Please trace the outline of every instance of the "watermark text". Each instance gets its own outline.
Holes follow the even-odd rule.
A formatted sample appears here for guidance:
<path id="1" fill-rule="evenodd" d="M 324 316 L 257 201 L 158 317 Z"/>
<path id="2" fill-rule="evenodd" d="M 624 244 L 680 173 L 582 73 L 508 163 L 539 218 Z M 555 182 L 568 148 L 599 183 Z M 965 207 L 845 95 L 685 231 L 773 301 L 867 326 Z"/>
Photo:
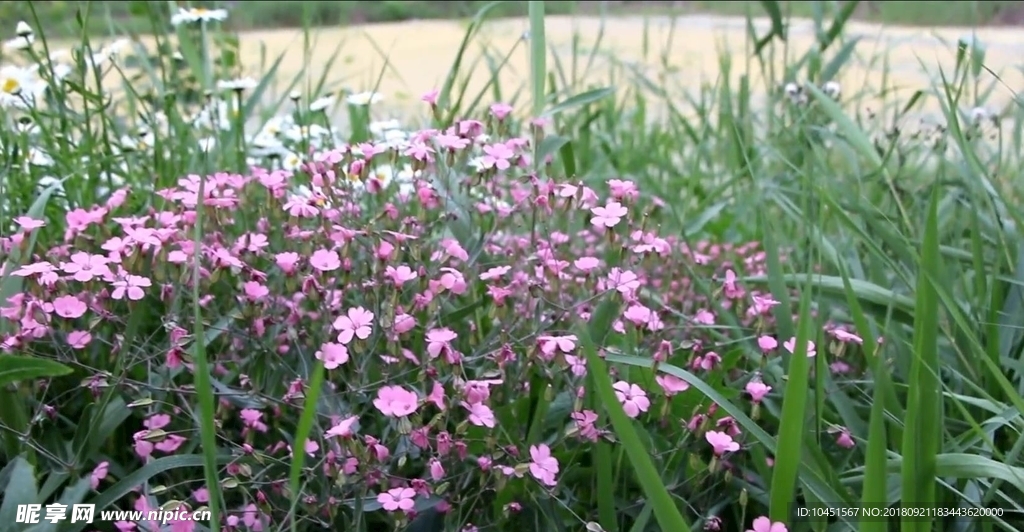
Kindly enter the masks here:
<path id="1" fill-rule="evenodd" d="M 73 523 L 114 522 L 120 521 L 131 522 L 156 522 L 162 524 L 179 521 L 209 521 L 211 517 L 209 510 L 192 511 L 183 507 L 175 509 L 160 509 L 145 511 L 127 511 L 113 510 L 100 512 L 97 520 L 95 505 L 91 504 L 77 504 L 73 505 L 53 504 L 46 505 L 36 504 L 17 505 L 15 522 L 23 524 L 37 524 L 43 522 L 49 522 L 53 524 L 65 521 Z"/>

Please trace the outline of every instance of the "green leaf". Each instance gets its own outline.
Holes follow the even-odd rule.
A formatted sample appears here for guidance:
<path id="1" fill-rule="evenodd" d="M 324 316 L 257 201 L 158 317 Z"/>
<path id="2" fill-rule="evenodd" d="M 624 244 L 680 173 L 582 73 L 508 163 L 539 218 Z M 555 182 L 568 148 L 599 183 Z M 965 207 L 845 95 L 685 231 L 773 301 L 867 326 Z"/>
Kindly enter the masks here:
<path id="1" fill-rule="evenodd" d="M 849 61 L 853 54 L 857 45 L 860 41 L 861 37 L 855 37 L 844 44 L 833 58 L 822 70 L 820 74 L 820 81 L 832 81 L 842 69 Z"/>
<path id="2" fill-rule="evenodd" d="M 569 142 L 570 139 L 566 137 L 556 135 L 552 135 L 544 138 L 538 146 L 536 156 L 540 164 L 543 164 L 546 158 L 558 151 Z"/>
<path id="3" fill-rule="evenodd" d="M 80 479 L 74 484 L 67 487 L 57 501 L 58 503 L 69 507 L 69 513 L 71 507 L 82 502 L 82 501 L 88 494 L 91 488 L 91 479 L 87 476 Z M 58 523 L 44 522 L 29 527 L 25 532 L 57 532 L 59 527 Z"/>
<path id="4" fill-rule="evenodd" d="M 605 87 L 591 90 L 575 95 L 553 106 L 543 113 L 543 117 L 553 117 L 566 111 L 594 103 L 614 95 L 615 91 L 615 87 Z"/>
<path id="5" fill-rule="evenodd" d="M 850 285 L 858 300 L 863 303 L 869 303 L 887 308 L 891 306 L 908 315 L 913 315 L 915 308 L 915 300 L 870 282 L 857 279 L 849 279 Z M 812 284 L 819 293 L 835 296 L 845 295 L 846 291 L 842 277 L 836 276 L 815 274 L 812 278 Z M 781 276 L 781 280 L 788 286 L 798 286 L 803 280 L 804 274 L 789 274 Z M 769 276 L 753 276 L 744 278 L 744 282 L 752 284 L 769 284 Z"/>
<path id="6" fill-rule="evenodd" d="M 7 483 L 2 489 L 3 501 L 0 505 L 0 521 L 5 528 L 16 521 L 18 505 L 37 504 L 43 502 L 38 500 L 38 487 L 33 466 L 22 455 L 14 458 L 10 467 L 10 475 Z"/>
<path id="7" fill-rule="evenodd" d="M 908 385 L 906 424 L 901 450 L 903 458 L 901 502 L 908 505 L 933 506 L 936 500 L 936 459 L 943 436 L 942 424 L 942 384 L 938 378 L 939 360 L 936 332 L 939 328 L 939 297 L 933 283 L 942 279 L 940 272 L 937 211 L 940 187 L 934 187 L 928 213 L 919 267 L 914 319 L 913 354 Z M 914 517 L 901 519 L 901 528 L 909 532 L 929 532 L 932 528 L 931 520 Z"/>
<path id="8" fill-rule="evenodd" d="M 658 364 L 658 371 L 680 378 L 711 400 L 730 416 L 751 436 L 755 439 L 771 453 L 776 455 L 779 454 L 777 440 L 745 413 L 746 407 L 741 407 L 730 401 L 700 377 L 690 372 L 669 364 Z M 829 485 L 828 481 L 807 464 L 801 464 L 799 479 L 805 491 L 811 492 L 818 500 L 831 502 L 840 501 L 845 504 L 851 505 L 855 504 L 844 491 Z M 618 363 L 647 368 L 654 367 L 651 358 L 609 354 L 604 359 L 611 363 Z"/>
<path id="9" fill-rule="evenodd" d="M 97 513 L 120 501 L 140 486 L 148 482 L 159 474 L 176 469 L 184 469 L 189 470 L 194 474 L 202 471 L 205 463 L 204 456 L 192 454 L 162 457 L 151 461 L 127 475 L 92 499 L 86 504 L 93 504 Z M 82 532 L 89 524 L 84 522 L 70 523 L 62 532 Z M 217 455 L 217 464 L 223 465 L 231 462 L 231 456 Z M 192 480 L 202 480 L 199 476 Z"/>
<path id="10" fill-rule="evenodd" d="M 616 397 L 606 362 L 597 352 L 598 346 L 597 341 L 602 341 L 611 328 L 611 324 L 619 309 L 618 302 L 608 297 L 596 310 L 587 328 L 577 327 L 576 333 L 589 367 L 587 374 L 593 391 L 599 398 L 610 419 L 616 435 L 620 441 L 635 471 L 636 480 L 642 487 L 648 501 L 652 505 L 657 522 L 662 530 L 687 532 L 691 530 L 671 497 L 651 459 L 649 450 L 645 448 L 636 431 Z"/>
<path id="11" fill-rule="evenodd" d="M 0 354 L 0 388 L 13 383 L 29 380 L 67 375 L 73 372 L 72 368 L 51 360 L 36 357 Z"/>
<path id="12" fill-rule="evenodd" d="M 812 290 L 807 287 L 802 294 L 795 346 L 792 354 L 789 358 L 788 375 L 784 391 L 779 430 L 778 448 L 786 451 L 776 456 L 771 479 L 769 514 L 773 521 L 785 522 L 789 518 L 793 505 L 799 469 L 803 461 L 802 444 L 806 429 L 810 360 L 808 356 L 808 342 L 811 338 L 811 324 L 814 320 L 810 313 L 810 302 Z"/>
<path id="13" fill-rule="evenodd" d="M 528 10 L 530 34 L 529 42 L 530 46 L 530 71 L 532 103 L 532 112 L 534 116 L 540 115 L 546 102 L 545 79 L 547 74 L 546 57 L 547 52 L 545 30 L 545 3 L 541 0 L 529 0 L 527 4 Z"/>

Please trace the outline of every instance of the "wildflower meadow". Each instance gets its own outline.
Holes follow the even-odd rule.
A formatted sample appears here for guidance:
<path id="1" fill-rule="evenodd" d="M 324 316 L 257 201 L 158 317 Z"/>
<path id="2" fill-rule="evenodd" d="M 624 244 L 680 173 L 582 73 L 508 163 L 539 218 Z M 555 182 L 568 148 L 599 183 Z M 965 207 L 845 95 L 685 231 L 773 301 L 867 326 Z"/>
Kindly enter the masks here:
<path id="1" fill-rule="evenodd" d="M 1024 257 L 1022 211 L 1024 114 L 1000 72 L 1020 65 L 989 65 L 979 39 L 950 43 L 930 85 L 899 91 L 885 82 L 854 86 L 841 75 L 854 61 L 875 61 L 845 29 L 860 2 L 812 2 L 816 40 L 808 50 L 788 48 L 784 2 L 763 1 L 754 14 L 771 24 L 749 26 L 746 65 L 722 55 L 719 75 L 695 90 L 682 90 L 652 48 L 650 66 L 611 62 L 602 84 L 593 82 L 600 42 L 549 51 L 543 1 L 529 1 L 529 29 L 516 52 L 530 55 L 529 82 L 518 88 L 497 83 L 502 61 L 474 55 L 494 3 L 471 18 L 448 77 L 435 87 L 418 87 L 416 114 L 393 117 L 377 88 L 331 89 L 325 73 L 342 65 L 320 65 L 291 80 L 276 75 L 285 57 L 268 58 L 259 74 L 241 68 L 237 37 L 223 26 L 244 5 L 197 8 L 138 1 L 150 41 L 129 33 L 82 31 L 72 47 L 59 50 L 36 18 L 4 22 L 0 86 L 0 532 L 361 532 L 948 531 L 1024 531 Z M 210 512 L 203 520 L 98 519 L 110 510 Z M 81 28 L 103 26 L 84 1 L 67 15 Z M 487 70 L 492 80 L 482 91 L 467 90 L 466 70 Z M 97 519 L 72 521 L 60 509 L 93 504 Z M 26 505 L 41 505 L 39 519 L 24 520 Z"/>

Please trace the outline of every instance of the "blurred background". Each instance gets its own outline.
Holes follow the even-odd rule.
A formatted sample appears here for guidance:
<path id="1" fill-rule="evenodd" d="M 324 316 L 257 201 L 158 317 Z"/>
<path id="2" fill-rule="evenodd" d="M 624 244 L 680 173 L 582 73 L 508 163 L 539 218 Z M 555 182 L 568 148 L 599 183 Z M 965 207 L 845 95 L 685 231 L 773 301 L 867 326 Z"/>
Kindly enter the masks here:
<path id="1" fill-rule="evenodd" d="M 350 2 L 327 0 L 308 0 L 300 2 L 236 1 L 216 2 L 189 2 L 193 6 L 225 7 L 233 13 L 226 27 L 236 30 L 297 27 L 302 25 L 304 13 L 314 25 L 327 26 L 426 19 L 460 18 L 474 15 L 488 1 L 398 1 Z M 890 24 L 929 26 L 1016 25 L 1024 23 L 1024 3 L 1013 1 L 914 1 L 891 0 L 861 2 L 857 15 L 859 19 Z M 35 16 L 53 34 L 73 34 L 77 29 L 68 15 L 83 4 L 91 4 L 94 17 L 89 21 L 91 30 L 101 32 L 109 31 L 108 17 L 125 30 L 143 32 L 148 28 L 148 4 L 158 4 L 168 11 L 173 2 L 117 1 L 34 1 L 30 2 L 0 2 L 0 20 L 32 20 Z M 603 10 L 625 14 L 668 13 L 743 15 L 750 9 L 759 10 L 758 1 L 547 1 L 546 9 L 549 14 L 595 14 Z M 494 16 L 526 16 L 526 2 L 505 2 L 491 10 Z M 796 16 L 812 17 L 814 2 L 782 2 Z"/>
<path id="2" fill-rule="evenodd" d="M 774 37 L 773 21 L 762 2 L 664 1 L 546 1 L 546 41 L 555 85 L 582 91 L 611 85 L 622 100 L 639 91 L 654 97 L 644 101 L 649 119 L 663 118 L 670 107 L 690 116 L 722 83 L 735 84 L 747 76 L 755 104 L 765 104 L 770 92 L 799 81 L 799 65 L 826 60 L 821 46 L 833 20 L 839 20 L 836 54 L 824 71 L 843 87 L 843 97 L 861 117 L 892 114 L 896 100 L 905 102 L 924 87 L 932 86 L 956 66 L 958 46 L 967 45 L 979 68 L 970 98 L 998 116 L 1024 87 L 1024 72 L 1018 61 L 1024 54 L 1024 37 L 1016 27 L 1024 22 L 1024 3 L 1008 1 L 893 1 L 772 2 L 785 20 L 785 39 Z M 50 50 L 67 50 L 80 40 L 84 29 L 94 45 L 126 37 L 139 49 L 155 52 L 154 34 L 166 33 L 171 12 L 179 7 L 225 8 L 231 15 L 217 25 L 218 75 L 223 78 L 271 79 L 263 98 L 272 108 L 297 87 L 331 95 L 372 91 L 381 97 L 374 111 L 378 120 L 422 116 L 421 94 L 444 84 L 456 57 L 462 58 L 455 82 L 460 91 L 494 101 L 506 101 L 519 108 L 528 85 L 529 61 L 527 1 L 403 1 L 347 2 L 307 0 L 292 2 L 241 1 L 213 2 L 109 1 L 77 2 L 62 1 L 0 2 L 2 21 L 25 21 L 50 43 Z M 931 121 L 939 111 L 936 99 L 920 99 L 911 112 L 899 112 L 901 122 Z M 486 10 L 486 29 L 465 40 L 472 16 Z M 762 53 L 757 47 L 765 38 L 776 43 Z"/>

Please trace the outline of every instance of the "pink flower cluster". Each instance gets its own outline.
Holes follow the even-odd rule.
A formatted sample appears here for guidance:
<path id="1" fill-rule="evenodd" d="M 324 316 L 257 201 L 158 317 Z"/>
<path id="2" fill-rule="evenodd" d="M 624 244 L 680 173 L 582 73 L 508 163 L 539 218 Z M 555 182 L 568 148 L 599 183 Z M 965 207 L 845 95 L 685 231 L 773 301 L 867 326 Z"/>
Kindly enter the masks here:
<path id="1" fill-rule="evenodd" d="M 313 366 L 326 370 L 326 384 L 316 410 L 317 433 L 302 445 L 323 481 L 323 491 L 305 494 L 307 506 L 327 516 L 345 510 L 342 501 L 370 492 L 388 520 L 406 520 L 428 506 L 480 521 L 482 509 L 460 494 L 493 491 L 512 483 L 540 492 L 562 489 L 580 451 L 609 435 L 601 413 L 589 406 L 588 359 L 573 331 L 594 319 L 596 298 L 613 297 L 623 310 L 609 323 L 607 351 L 642 353 L 656 363 L 683 368 L 714 386 L 744 389 L 753 407 L 774 397 L 758 368 L 739 362 L 741 351 L 778 360 L 772 313 L 779 303 L 768 294 L 743 285 L 742 276 L 764 274 L 766 257 L 756 244 L 687 243 L 642 221 L 651 205 L 630 180 L 611 179 L 600 188 L 529 174 L 530 141 L 520 138 L 480 141 L 487 124 L 465 119 L 446 130 L 419 131 L 401 148 L 370 143 L 324 151 L 296 172 L 255 168 L 248 174 L 189 175 L 158 194 L 160 205 L 144 212 L 125 212 L 128 189 L 117 191 L 104 206 L 68 211 L 57 243 L 30 250 L 28 234 L 50 228 L 41 220 L 18 218 L 21 233 L 0 243 L 5 255 L 17 247 L 31 259 L 12 268 L 24 289 L 0 304 L 0 318 L 12 327 L 0 340 L 2 351 L 32 352 L 73 362 L 79 367 L 109 368 L 117 356 L 125 367 L 147 367 L 132 384 L 97 371 L 83 388 L 95 398 L 112 385 L 128 404 L 155 389 L 178 390 L 148 414 L 132 420 L 134 456 L 140 462 L 177 453 L 198 441 L 191 416 L 194 344 L 204 340 L 219 388 L 217 421 L 222 451 L 235 457 L 221 474 L 251 487 L 239 511 L 228 516 L 225 527 L 257 530 L 280 517 L 270 510 L 285 497 L 286 460 L 296 451 L 288 438 L 308 400 Z M 698 453 L 726 464 L 744 458 L 744 430 L 682 376 L 668 372 L 649 375 L 613 367 L 614 394 L 627 416 L 672 440 L 684 432 L 697 435 Z M 381 186 L 352 186 L 370 180 L 376 165 L 406 163 L 420 176 L 406 194 Z M 569 406 L 544 423 L 541 440 L 526 443 L 532 401 L 556 401 Z M 221 329 L 207 340 L 190 336 L 192 304 Z M 460 220 L 450 208 L 466 202 L 471 238 L 454 238 Z M 831 342 L 854 347 L 860 339 L 844 328 L 830 326 Z M 737 319 L 736 342 L 720 342 L 725 314 Z M 126 324 L 135 313 L 144 316 L 144 334 L 126 338 Z M 834 360 L 836 373 L 859 371 L 856 360 Z M 114 470 L 101 463 L 91 477 L 95 488 Z M 806 355 L 814 357 L 823 337 L 808 341 Z M 793 338 L 781 343 L 788 353 L 797 352 Z M 500 121 L 510 111 L 500 106 L 492 111 Z M 201 199 L 203 224 L 194 242 Z M 192 284 L 199 284 L 200 300 L 192 301 Z M 682 404 L 698 405 L 692 412 L 679 413 Z M 844 428 L 839 444 L 854 441 Z M 467 161 L 480 153 L 475 171 Z"/>

